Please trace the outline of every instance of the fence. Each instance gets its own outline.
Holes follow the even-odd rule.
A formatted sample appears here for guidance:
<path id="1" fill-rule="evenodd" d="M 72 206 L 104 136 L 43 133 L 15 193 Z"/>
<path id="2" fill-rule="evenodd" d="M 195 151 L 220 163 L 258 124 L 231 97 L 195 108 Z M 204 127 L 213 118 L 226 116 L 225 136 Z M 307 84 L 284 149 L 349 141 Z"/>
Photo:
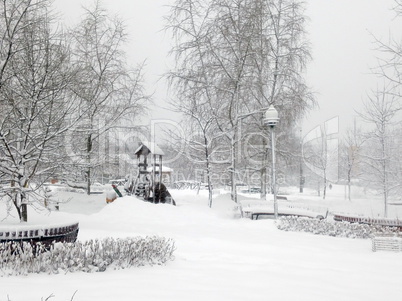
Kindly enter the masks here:
<path id="1" fill-rule="evenodd" d="M 373 252 L 380 251 L 388 251 L 401 252 L 402 250 L 402 238 L 400 237 L 390 237 L 385 236 L 381 237 L 376 237 L 372 238 L 372 250 Z"/>

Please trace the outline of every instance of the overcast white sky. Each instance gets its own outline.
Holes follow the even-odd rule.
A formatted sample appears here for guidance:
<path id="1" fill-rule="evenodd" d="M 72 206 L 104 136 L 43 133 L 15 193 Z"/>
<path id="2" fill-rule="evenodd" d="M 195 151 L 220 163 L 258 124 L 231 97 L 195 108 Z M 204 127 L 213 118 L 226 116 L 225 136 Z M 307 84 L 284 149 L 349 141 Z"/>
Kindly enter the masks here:
<path id="1" fill-rule="evenodd" d="M 396 20 L 395 15 L 391 10 L 394 0 L 307 0 L 307 8 L 306 15 L 311 19 L 307 28 L 312 46 L 313 62 L 309 65 L 308 74 L 308 82 L 315 92 L 320 108 L 310 113 L 304 125 L 304 133 L 333 117 L 338 116 L 341 128 L 353 124 L 354 109 L 359 109 L 362 101 L 370 90 L 376 88 L 377 80 L 370 73 L 370 68 L 375 66 L 376 62 L 372 34 L 383 39 L 387 39 L 391 30 L 394 37 L 401 38 L 402 20 Z M 161 32 L 163 25 L 162 17 L 169 10 L 164 6 L 173 0 L 103 0 L 104 6 L 112 12 L 121 16 L 126 22 L 131 41 L 128 54 L 132 63 L 147 61 L 146 73 L 147 87 L 149 93 L 155 92 L 154 99 L 156 104 L 166 107 L 166 85 L 162 82 L 157 82 L 161 74 L 166 71 L 168 63 L 167 54 L 169 47 L 169 38 Z M 64 17 L 68 23 L 75 19 L 82 13 L 81 6 L 89 6 L 93 0 L 55 0 L 55 8 L 63 13 Z M 155 109 L 152 114 L 151 118 L 165 118 L 172 115 L 163 110 Z"/>
<path id="2" fill-rule="evenodd" d="M 310 38 L 312 46 L 313 61 L 308 68 L 308 82 L 317 93 L 317 99 L 321 108 L 311 113 L 305 124 L 305 130 L 322 123 L 332 117 L 338 116 L 341 129 L 353 124 L 354 109 L 360 110 L 362 102 L 370 91 L 382 83 L 379 79 L 372 75 L 370 69 L 376 66 L 376 56 L 380 55 L 375 50 L 372 34 L 379 38 L 387 40 L 391 31 L 394 37 L 401 37 L 402 24 L 400 19 L 395 19 L 395 14 L 391 9 L 394 5 L 394 0 L 308 0 L 308 8 L 307 13 L 311 21 L 309 27 Z"/>

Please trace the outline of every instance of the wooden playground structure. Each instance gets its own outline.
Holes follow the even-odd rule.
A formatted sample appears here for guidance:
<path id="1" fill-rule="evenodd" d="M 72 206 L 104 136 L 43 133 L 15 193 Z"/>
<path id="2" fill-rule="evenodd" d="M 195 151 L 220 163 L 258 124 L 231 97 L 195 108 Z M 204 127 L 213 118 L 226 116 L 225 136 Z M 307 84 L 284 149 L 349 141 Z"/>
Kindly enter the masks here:
<path id="1" fill-rule="evenodd" d="M 125 189 L 129 194 L 133 194 L 155 204 L 160 203 L 170 203 L 174 205 L 176 204 L 166 187 L 166 185 L 162 183 L 163 172 L 162 159 L 164 155 L 163 151 L 159 147 L 158 145 L 152 142 L 141 142 L 139 146 L 134 153 L 137 158 L 138 173 L 135 179 L 129 179 Z"/>

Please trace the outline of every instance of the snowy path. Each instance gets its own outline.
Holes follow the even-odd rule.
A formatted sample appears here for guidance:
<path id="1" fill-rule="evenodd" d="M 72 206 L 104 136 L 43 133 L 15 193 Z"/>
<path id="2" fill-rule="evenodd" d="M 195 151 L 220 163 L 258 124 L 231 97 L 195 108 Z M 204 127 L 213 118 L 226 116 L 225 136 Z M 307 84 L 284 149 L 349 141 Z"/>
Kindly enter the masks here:
<path id="1" fill-rule="evenodd" d="M 74 301 L 83 300 L 231 300 L 369 300 L 399 299 L 402 294 L 402 266 L 401 253 L 371 252 L 371 241 L 320 236 L 304 233 L 294 233 L 277 230 L 273 220 L 232 219 L 232 203 L 225 197 L 217 198 L 213 209 L 208 209 L 206 197 L 190 195 L 194 192 L 175 191 L 174 196 L 179 206 L 149 204 L 129 197 L 123 198 L 104 207 L 100 212 L 90 215 L 66 214 L 80 220 L 80 240 L 110 236 L 119 237 L 142 235 L 159 235 L 174 238 L 176 242 L 175 260 L 165 266 L 145 267 L 91 274 L 79 273 L 60 275 L 33 275 L 0 279 L 0 301 L 10 301 L 40 300 L 54 293 L 52 300 L 69 300 L 77 289 Z"/>

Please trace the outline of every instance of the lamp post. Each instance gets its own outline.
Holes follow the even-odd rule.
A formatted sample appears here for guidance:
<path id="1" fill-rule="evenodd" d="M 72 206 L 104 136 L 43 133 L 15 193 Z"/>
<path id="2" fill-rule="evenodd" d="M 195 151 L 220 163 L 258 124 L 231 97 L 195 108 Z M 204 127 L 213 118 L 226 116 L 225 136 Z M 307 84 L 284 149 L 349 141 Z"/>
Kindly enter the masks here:
<path id="1" fill-rule="evenodd" d="M 278 206 L 277 202 L 276 181 L 275 159 L 275 133 L 274 129 L 276 125 L 279 121 L 278 113 L 276 109 L 271 105 L 268 109 L 265 114 L 264 123 L 271 128 L 272 158 L 272 187 L 274 198 L 274 216 L 276 220 L 278 217 Z"/>

